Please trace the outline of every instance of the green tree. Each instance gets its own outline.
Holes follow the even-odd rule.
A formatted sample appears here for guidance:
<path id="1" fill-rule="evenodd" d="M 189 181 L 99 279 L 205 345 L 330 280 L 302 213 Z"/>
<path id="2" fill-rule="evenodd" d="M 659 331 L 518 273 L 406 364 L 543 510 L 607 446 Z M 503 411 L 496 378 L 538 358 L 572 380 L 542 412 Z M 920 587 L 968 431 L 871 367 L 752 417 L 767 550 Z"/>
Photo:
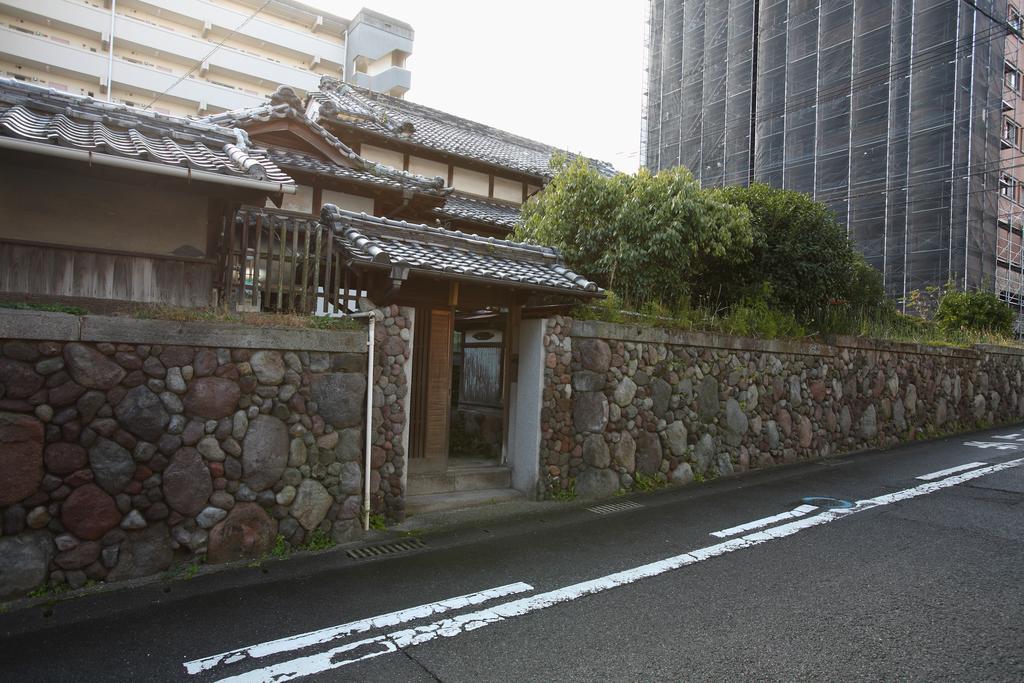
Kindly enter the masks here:
<path id="1" fill-rule="evenodd" d="M 516 238 L 560 248 L 569 266 L 617 293 L 632 307 L 654 302 L 674 306 L 711 277 L 711 268 L 747 261 L 753 240 L 747 209 L 729 204 L 701 188 L 690 172 L 681 167 L 653 175 L 644 169 L 633 175 L 602 176 L 581 158 L 570 162 L 561 161 L 554 179 L 524 206 Z"/>
<path id="2" fill-rule="evenodd" d="M 746 208 L 750 212 L 754 243 L 748 260 L 726 272 L 714 282 L 721 290 L 726 304 L 746 295 L 749 290 L 767 285 L 772 306 L 792 312 L 803 320 L 812 321 L 837 308 L 843 310 L 873 308 L 882 304 L 884 296 L 880 274 L 868 265 L 849 241 L 828 207 L 803 193 L 773 188 L 763 184 L 754 184 L 748 187 L 732 186 L 715 190 L 716 196 L 727 203 Z"/>
<path id="3" fill-rule="evenodd" d="M 954 284 L 949 284 L 940 301 L 934 320 L 946 334 L 964 331 L 990 332 L 1006 336 L 1012 336 L 1015 317 L 1013 311 L 991 291 L 956 291 Z"/>

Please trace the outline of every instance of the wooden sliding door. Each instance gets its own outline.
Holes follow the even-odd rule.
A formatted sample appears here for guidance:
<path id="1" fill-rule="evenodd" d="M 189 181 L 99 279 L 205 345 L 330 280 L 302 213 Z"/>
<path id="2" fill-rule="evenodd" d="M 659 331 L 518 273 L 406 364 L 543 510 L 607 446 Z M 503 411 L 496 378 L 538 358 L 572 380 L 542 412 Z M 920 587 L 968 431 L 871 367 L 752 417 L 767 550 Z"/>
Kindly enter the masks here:
<path id="1" fill-rule="evenodd" d="M 449 444 L 454 310 L 446 308 L 442 309 L 422 308 L 416 310 L 413 358 L 412 411 L 409 466 L 411 474 L 433 471 L 442 471 L 447 467 Z"/>

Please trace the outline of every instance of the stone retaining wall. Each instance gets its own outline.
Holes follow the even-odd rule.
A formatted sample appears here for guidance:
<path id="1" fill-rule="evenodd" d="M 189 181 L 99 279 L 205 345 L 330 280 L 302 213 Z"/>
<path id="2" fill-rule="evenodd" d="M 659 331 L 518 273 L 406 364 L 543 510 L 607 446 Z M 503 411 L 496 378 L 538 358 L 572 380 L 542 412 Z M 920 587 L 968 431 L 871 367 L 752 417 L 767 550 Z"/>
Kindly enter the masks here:
<path id="1" fill-rule="evenodd" d="M 305 543 L 317 529 L 341 542 L 359 535 L 366 380 L 366 332 L 268 329 L 205 323 L 180 323 L 0 310 L 0 599 L 19 597 L 43 585 L 79 587 L 89 581 L 113 581 L 150 575 L 200 556 L 212 563 L 261 556 L 270 550 L 279 534 L 293 544 Z M 374 383 L 373 501 L 377 510 L 401 515 L 404 408 L 407 390 L 404 366 L 409 354 L 405 319 L 396 308 L 384 309 L 378 329 L 379 360 Z"/>
<path id="2" fill-rule="evenodd" d="M 408 443 L 408 412 L 407 405 L 410 395 L 412 338 L 413 326 L 412 309 L 391 305 L 381 310 L 382 316 L 375 329 L 375 372 L 373 402 L 373 428 L 371 458 L 371 510 L 395 521 L 404 521 L 406 475 L 405 466 Z"/>
<path id="3" fill-rule="evenodd" d="M 603 496 L 634 487 L 639 476 L 647 483 L 687 482 L 845 452 L 887 446 L 940 433 L 970 430 L 1024 418 L 1024 351 L 994 347 L 957 349 L 839 339 L 834 345 L 742 339 L 705 334 L 683 333 L 557 317 L 548 321 L 544 341 L 546 356 L 541 449 L 542 480 L 537 487 L 541 497 L 573 485 L 579 495 Z"/>

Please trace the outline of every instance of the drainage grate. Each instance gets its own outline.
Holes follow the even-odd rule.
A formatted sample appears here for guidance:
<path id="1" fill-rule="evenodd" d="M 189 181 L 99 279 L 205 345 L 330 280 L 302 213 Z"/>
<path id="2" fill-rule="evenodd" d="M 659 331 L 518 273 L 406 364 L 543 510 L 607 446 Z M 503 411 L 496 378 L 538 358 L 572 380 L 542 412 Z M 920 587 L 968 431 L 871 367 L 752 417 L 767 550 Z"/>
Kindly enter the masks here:
<path id="1" fill-rule="evenodd" d="M 347 551 L 347 555 L 354 559 L 364 559 L 393 554 L 424 548 L 425 546 L 424 542 L 419 539 L 414 538 L 393 542 L 383 543 L 351 549 Z"/>
<path id="2" fill-rule="evenodd" d="M 587 510 L 601 515 L 624 511 L 641 508 L 642 506 L 638 503 L 631 501 L 623 501 L 621 502 L 613 503 L 587 508 Z"/>

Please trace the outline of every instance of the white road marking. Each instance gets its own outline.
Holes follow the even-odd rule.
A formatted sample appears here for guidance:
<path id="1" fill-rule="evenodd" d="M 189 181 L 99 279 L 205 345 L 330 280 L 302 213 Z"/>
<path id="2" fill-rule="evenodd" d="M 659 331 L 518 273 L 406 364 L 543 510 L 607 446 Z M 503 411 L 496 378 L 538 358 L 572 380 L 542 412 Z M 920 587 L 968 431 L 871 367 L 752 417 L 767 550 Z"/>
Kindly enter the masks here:
<path id="1" fill-rule="evenodd" d="M 521 582 L 511 584 L 451 598 L 339 625 L 258 644 L 183 663 L 187 673 L 194 674 L 211 669 L 219 665 L 236 663 L 241 661 L 328 643 L 355 633 L 362 633 L 373 629 L 384 628 L 482 603 L 487 601 L 533 590 L 531 585 Z"/>
<path id="2" fill-rule="evenodd" d="M 916 479 L 926 481 L 938 479 L 955 473 L 980 467 L 985 465 L 987 463 L 977 462 L 972 462 L 942 470 L 918 476 Z"/>
<path id="3" fill-rule="evenodd" d="M 1013 451 L 1020 450 L 1020 446 L 1012 443 L 998 442 L 967 441 L 962 445 L 983 449 L 993 448 L 997 450 L 1009 450 Z"/>
<path id="4" fill-rule="evenodd" d="M 817 506 L 809 505 L 802 505 L 790 511 L 752 521 L 747 523 L 711 533 L 710 535 L 720 538 L 724 538 L 746 532 L 755 529 L 771 525 L 784 520 L 801 517 L 817 509 Z"/>
<path id="5" fill-rule="evenodd" d="M 512 618 L 662 574 L 715 557 L 795 534 L 805 529 L 829 523 L 856 513 L 935 492 L 977 478 L 1024 464 L 1021 458 L 956 475 L 874 498 L 859 501 L 851 508 L 828 509 L 819 514 L 648 564 L 532 596 L 522 598 L 473 612 L 440 620 L 424 626 L 406 629 L 348 644 L 327 651 L 239 674 L 222 680 L 240 683 L 271 681 L 277 683 L 334 669 L 444 637 L 448 638 Z M 373 645 L 382 648 L 357 657 L 341 657 L 352 650 Z"/>

